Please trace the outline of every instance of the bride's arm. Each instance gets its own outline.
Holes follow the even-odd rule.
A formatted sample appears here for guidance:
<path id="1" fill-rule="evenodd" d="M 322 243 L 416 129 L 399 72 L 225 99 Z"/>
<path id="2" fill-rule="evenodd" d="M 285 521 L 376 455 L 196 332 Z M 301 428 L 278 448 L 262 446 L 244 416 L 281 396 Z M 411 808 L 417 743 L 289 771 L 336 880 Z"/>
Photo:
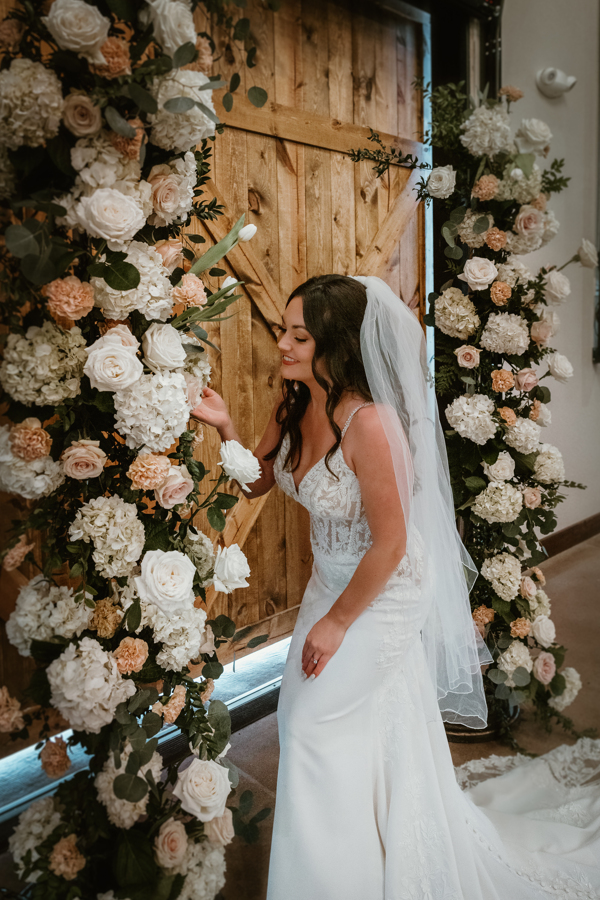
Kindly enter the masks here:
<path id="1" fill-rule="evenodd" d="M 279 440 L 280 428 L 276 421 L 276 413 L 282 398 L 280 394 L 273 408 L 271 416 L 261 440 L 253 453 L 258 460 L 261 468 L 261 474 L 260 478 L 248 485 L 249 491 L 244 490 L 243 495 L 250 500 L 269 492 L 275 481 L 273 471 L 274 459 L 265 460 L 264 455 L 274 448 Z M 242 443 L 225 403 L 220 395 L 210 388 L 206 387 L 203 391 L 202 402 L 192 411 L 191 415 L 200 421 L 216 428 L 223 442 L 231 440 Z"/>

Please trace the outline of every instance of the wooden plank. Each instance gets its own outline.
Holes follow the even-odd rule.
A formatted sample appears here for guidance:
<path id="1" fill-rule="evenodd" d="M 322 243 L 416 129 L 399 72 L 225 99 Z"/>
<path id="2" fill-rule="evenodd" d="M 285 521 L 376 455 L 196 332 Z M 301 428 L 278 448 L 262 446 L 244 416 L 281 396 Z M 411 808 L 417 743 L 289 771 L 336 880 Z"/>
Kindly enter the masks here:
<path id="1" fill-rule="evenodd" d="M 374 128 L 379 132 L 398 134 L 397 68 L 395 23 L 391 16 L 385 16 L 379 21 L 377 34 L 376 47 L 375 100 L 376 111 Z"/>
<path id="2" fill-rule="evenodd" d="M 371 16 L 355 14 L 352 19 L 352 51 L 353 91 L 353 121 L 355 125 L 377 129 L 375 88 L 376 68 L 376 35 L 378 31 L 378 26 Z"/>
<path id="3" fill-rule="evenodd" d="M 307 225 L 306 244 L 307 276 L 311 277 L 332 272 L 332 204 L 331 181 L 331 157 L 330 152 L 310 147 L 305 149 L 305 186 L 306 208 L 311 211 Z"/>
<path id="4" fill-rule="evenodd" d="M 326 119 L 330 116 L 329 101 L 329 38 L 326 27 L 324 27 L 322 6 L 313 0 L 301 0 L 302 54 L 302 105 L 304 112 L 308 111 Z"/>
<path id="5" fill-rule="evenodd" d="M 403 191 L 389 212 L 366 252 L 358 264 L 356 274 L 367 275 L 376 275 L 384 269 L 392 254 L 394 248 L 419 205 L 416 195 L 413 189 L 419 177 L 417 169 L 410 172 L 406 170 L 409 175 Z"/>
<path id="6" fill-rule="evenodd" d="M 336 153 L 331 153 L 331 162 L 332 267 L 334 273 L 349 275 L 354 273 L 356 266 L 356 236 L 355 225 L 354 170 L 355 164 L 346 156 Z"/>
<path id="7" fill-rule="evenodd" d="M 327 25 L 329 37 L 329 110 L 332 118 L 341 122 L 350 123 L 353 119 L 353 79 L 352 56 L 352 19 L 344 8 L 330 2 L 327 5 Z"/>

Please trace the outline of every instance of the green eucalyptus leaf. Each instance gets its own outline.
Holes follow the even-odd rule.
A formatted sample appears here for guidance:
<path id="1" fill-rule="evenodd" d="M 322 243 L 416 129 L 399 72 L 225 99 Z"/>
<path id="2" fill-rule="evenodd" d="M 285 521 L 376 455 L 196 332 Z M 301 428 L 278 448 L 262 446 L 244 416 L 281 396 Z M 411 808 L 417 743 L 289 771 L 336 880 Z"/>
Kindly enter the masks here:
<path id="1" fill-rule="evenodd" d="M 449 215 L 449 219 L 455 226 L 460 224 L 464 219 L 466 212 L 466 207 L 460 207 L 451 211 Z"/>
<path id="2" fill-rule="evenodd" d="M 482 234 L 488 230 L 489 226 L 489 219 L 485 216 L 481 216 L 474 222 L 473 227 L 473 232 L 476 234 Z"/>
<path id="3" fill-rule="evenodd" d="M 487 482 L 482 478 L 478 476 L 470 476 L 464 479 L 466 485 L 469 490 L 474 493 L 477 493 L 483 490 L 487 487 Z"/>
<path id="4" fill-rule="evenodd" d="M 497 685 L 495 692 L 495 697 L 499 699 L 504 700 L 508 699 L 511 693 L 511 689 L 507 685 L 502 683 Z"/>
<path id="5" fill-rule="evenodd" d="M 252 638 L 247 642 L 247 647 L 253 648 L 267 641 L 269 636 L 266 634 L 262 634 L 264 635 L 259 635 Z"/>
<path id="6" fill-rule="evenodd" d="M 239 73 L 235 72 L 231 77 L 229 85 L 229 92 L 234 93 L 238 88 L 240 86 L 241 80 Z"/>
<path id="7" fill-rule="evenodd" d="M 129 96 L 137 105 L 143 111 L 150 114 L 155 114 L 158 110 L 158 104 L 154 97 L 141 85 L 136 82 L 132 82 L 127 85 L 127 92 Z"/>
<path id="8" fill-rule="evenodd" d="M 213 110 L 200 101 L 196 101 L 196 106 L 212 121 L 216 124 L 220 124 L 220 120 Z"/>
<path id="9" fill-rule="evenodd" d="M 507 679 L 507 673 L 497 668 L 494 668 L 487 671 L 487 676 L 489 680 L 496 684 L 504 683 Z"/>
<path id="10" fill-rule="evenodd" d="M 220 532 L 225 528 L 226 521 L 225 516 L 219 508 L 213 505 L 207 509 L 207 517 L 210 524 L 214 529 Z"/>
<path id="11" fill-rule="evenodd" d="M 530 683 L 531 679 L 530 673 L 524 667 L 520 666 L 514 670 L 512 675 L 512 679 L 515 685 L 522 687 Z"/>
<path id="12" fill-rule="evenodd" d="M 179 114 L 187 112 L 194 107 L 195 102 L 192 98 L 185 96 L 181 96 L 169 99 L 163 104 L 163 108 L 167 111 L 174 114 Z"/>
<path id="13" fill-rule="evenodd" d="M 252 86 L 248 91 L 248 98 L 255 107 L 260 108 L 264 106 L 267 101 L 268 97 L 267 91 L 260 87 L 256 86 Z"/>
<path id="14" fill-rule="evenodd" d="M 34 255 L 26 255 L 21 261 L 20 269 L 24 276 L 35 285 L 40 286 L 54 280 L 59 274 L 54 264 L 48 256 Z"/>
<path id="15" fill-rule="evenodd" d="M 163 723 L 162 717 L 156 713 L 152 712 L 147 712 L 142 721 L 142 726 L 146 732 L 147 738 L 153 738 L 161 730 Z"/>
<path id="16" fill-rule="evenodd" d="M 27 256 L 39 256 L 41 249 L 38 243 L 29 229 L 23 225 L 15 224 L 10 226 L 6 229 L 5 236 L 6 249 L 14 256 L 18 258 L 23 258 Z"/>
<path id="17" fill-rule="evenodd" d="M 107 123 L 114 132 L 127 138 L 135 138 L 137 133 L 136 129 L 128 123 L 118 111 L 113 106 L 107 106 L 104 111 L 104 113 Z"/>
<path id="18" fill-rule="evenodd" d="M 535 162 L 535 154 L 531 153 L 525 153 L 521 154 L 518 154 L 515 159 L 515 166 L 521 169 L 526 178 L 529 178 L 533 172 L 533 166 Z"/>
<path id="19" fill-rule="evenodd" d="M 126 800 L 133 803 L 138 802 L 144 798 L 148 791 L 148 786 L 146 781 L 136 775 L 127 772 L 116 776 L 113 782 L 113 790 L 117 799 Z"/>
<path id="20" fill-rule="evenodd" d="M 444 251 L 445 256 L 451 259 L 457 260 L 461 259 L 463 255 L 463 251 L 459 247 L 453 246 L 455 247 L 446 247 Z"/>
<path id="21" fill-rule="evenodd" d="M 230 92 L 226 92 L 222 98 L 222 103 L 224 108 L 226 112 L 230 112 L 233 106 L 233 97 Z"/>
<path id="22" fill-rule="evenodd" d="M 195 59 L 197 51 L 194 43 L 190 42 L 186 42 L 177 48 L 177 49 L 173 55 L 172 60 L 173 68 L 179 68 L 190 63 Z"/>
<path id="23" fill-rule="evenodd" d="M 241 41 L 245 40 L 249 33 L 250 29 L 250 22 L 249 18 L 244 17 L 239 19 L 234 26 L 233 39 L 236 41 Z"/>

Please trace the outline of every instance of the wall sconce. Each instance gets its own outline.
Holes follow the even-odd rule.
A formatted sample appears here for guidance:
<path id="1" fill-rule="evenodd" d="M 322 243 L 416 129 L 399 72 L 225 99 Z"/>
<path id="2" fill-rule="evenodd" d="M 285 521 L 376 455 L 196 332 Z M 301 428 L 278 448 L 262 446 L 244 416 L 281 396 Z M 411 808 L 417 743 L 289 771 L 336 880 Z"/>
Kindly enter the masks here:
<path id="1" fill-rule="evenodd" d="M 536 83 L 538 88 L 543 95 L 549 98 L 556 98 L 569 91 L 573 88 L 577 81 L 576 77 L 567 75 L 560 69 L 550 67 L 538 71 L 536 78 Z"/>

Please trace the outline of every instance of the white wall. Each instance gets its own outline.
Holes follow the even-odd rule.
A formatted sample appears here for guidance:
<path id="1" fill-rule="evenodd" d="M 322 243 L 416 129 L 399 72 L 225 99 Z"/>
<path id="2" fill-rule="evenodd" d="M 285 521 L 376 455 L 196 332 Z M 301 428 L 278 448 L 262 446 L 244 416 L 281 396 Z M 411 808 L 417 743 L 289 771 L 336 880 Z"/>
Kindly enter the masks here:
<path id="1" fill-rule="evenodd" d="M 526 95 L 512 109 L 511 117 L 516 128 L 521 118 L 533 117 L 547 121 L 553 134 L 550 157 L 566 158 L 565 173 L 571 177 L 569 188 L 552 198 L 551 205 L 561 224 L 559 234 L 544 249 L 523 258 L 530 268 L 553 264 L 561 265 L 577 250 L 581 237 L 597 242 L 599 66 L 600 40 L 598 0 L 505 0 L 502 29 L 502 83 L 520 87 Z M 551 343 L 572 362 L 576 374 L 564 385 L 549 377 L 543 381 L 552 390 L 552 424 L 543 430 L 543 439 L 559 447 L 565 459 L 567 479 L 588 484 L 587 491 L 567 490 L 567 499 L 557 509 L 559 529 L 600 512 L 600 364 L 592 365 L 595 271 L 573 264 L 564 271 L 573 285 L 571 296 L 559 310 L 561 328 Z M 550 66 L 558 68 L 579 79 L 574 88 L 561 98 L 552 100 L 543 96 L 534 84 L 537 70 Z"/>

